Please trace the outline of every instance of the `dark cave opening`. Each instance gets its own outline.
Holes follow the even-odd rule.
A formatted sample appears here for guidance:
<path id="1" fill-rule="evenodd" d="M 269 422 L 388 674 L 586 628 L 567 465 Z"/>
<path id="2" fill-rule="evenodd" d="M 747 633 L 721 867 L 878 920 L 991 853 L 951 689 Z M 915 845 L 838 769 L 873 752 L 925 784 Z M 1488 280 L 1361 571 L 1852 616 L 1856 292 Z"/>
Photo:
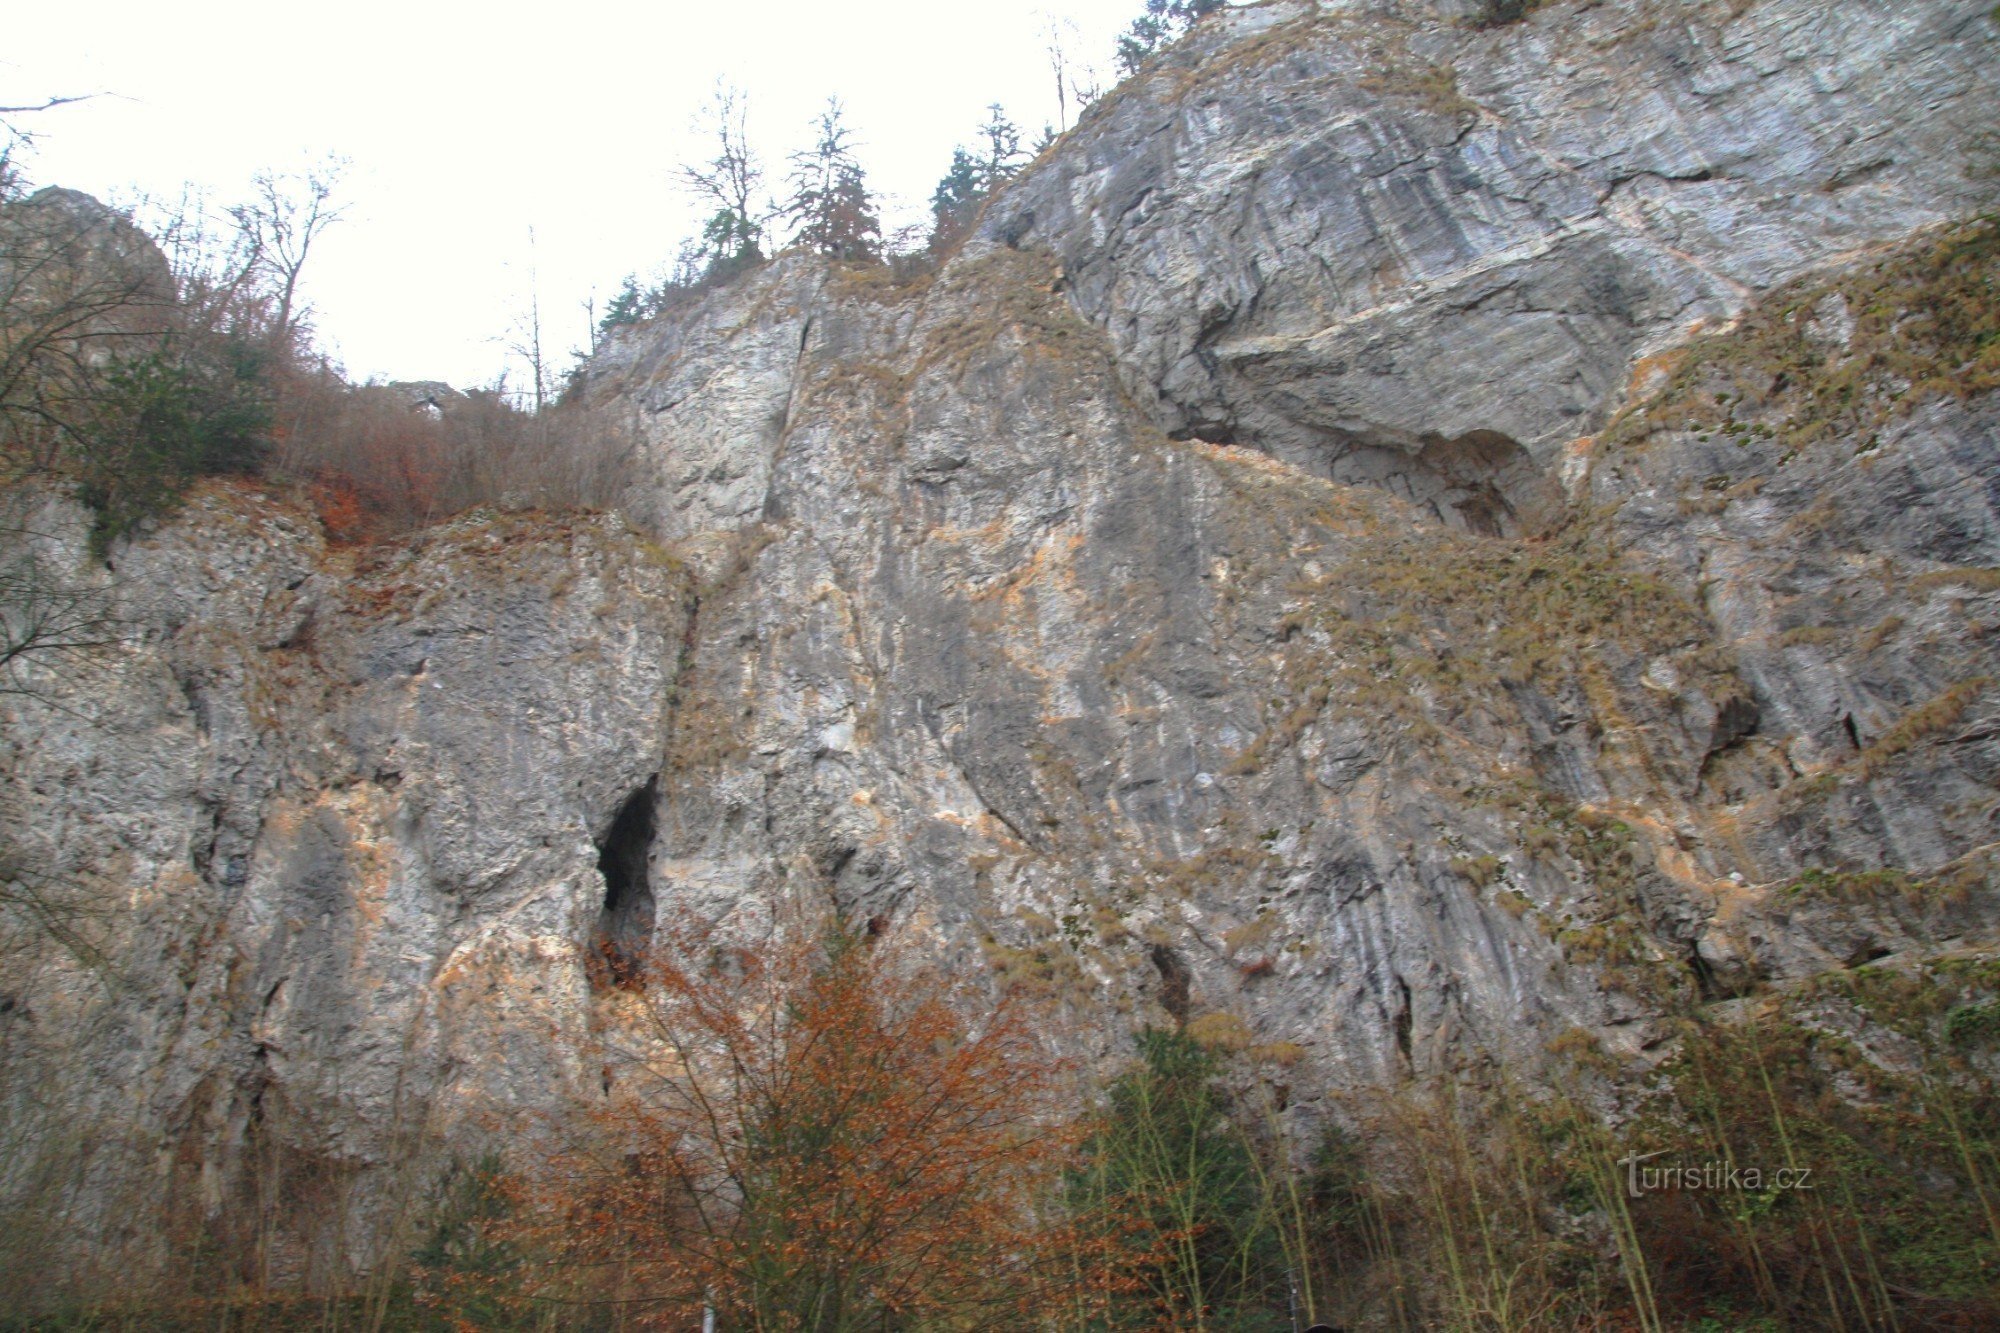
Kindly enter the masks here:
<path id="1" fill-rule="evenodd" d="M 657 774 L 624 801 L 599 845 L 598 867 L 605 889 L 594 952 L 601 958 L 608 982 L 631 986 L 642 984 L 644 963 L 655 921 L 655 902 L 649 879 L 649 858 L 656 831 L 656 801 L 659 783 Z"/>
<path id="2" fill-rule="evenodd" d="M 1713 968 L 1702 955 L 1697 944 L 1691 942 L 1688 953 L 1688 964 L 1696 986 L 1698 997 L 1705 1002 L 1712 1002 L 1729 997 L 1719 983 Z"/>
<path id="3" fill-rule="evenodd" d="M 1412 441 L 1389 433 L 1374 435 L 1337 430 L 1316 431 L 1325 449 L 1319 456 L 1290 459 L 1340 484 L 1370 486 L 1390 491 L 1447 526 L 1487 537 L 1517 537 L 1539 531 L 1562 507 L 1560 490 L 1524 447 L 1509 436 L 1493 430 L 1475 429 L 1450 438 L 1432 434 Z"/>

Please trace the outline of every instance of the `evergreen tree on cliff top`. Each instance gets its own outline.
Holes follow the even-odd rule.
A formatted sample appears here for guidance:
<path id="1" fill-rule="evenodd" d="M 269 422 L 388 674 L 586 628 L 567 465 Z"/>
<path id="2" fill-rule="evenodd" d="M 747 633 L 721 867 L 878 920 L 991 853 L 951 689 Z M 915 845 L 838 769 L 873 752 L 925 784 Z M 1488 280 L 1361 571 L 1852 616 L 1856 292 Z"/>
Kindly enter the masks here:
<path id="1" fill-rule="evenodd" d="M 783 210 L 795 225 L 794 242 L 834 259 L 852 262 L 880 259 L 882 245 L 879 219 L 866 186 L 865 174 L 854 156 L 838 99 L 830 99 L 826 110 L 815 120 L 816 142 L 812 148 L 792 155 L 791 194 Z"/>
<path id="2" fill-rule="evenodd" d="M 1135 74 L 1145 60 L 1180 38 L 1201 18 L 1226 7 L 1226 0 L 1146 0 L 1145 12 L 1135 19 L 1118 41 L 1117 58 L 1124 74 Z"/>
<path id="3" fill-rule="evenodd" d="M 984 200 L 1018 172 L 1027 155 L 1021 150 L 1019 128 L 1007 117 L 1001 103 L 990 104 L 988 118 L 976 131 L 983 144 L 976 153 L 961 146 L 954 148 L 949 171 L 940 181 L 931 199 L 934 218 L 932 250 L 943 250 L 956 242 L 965 232 Z"/>

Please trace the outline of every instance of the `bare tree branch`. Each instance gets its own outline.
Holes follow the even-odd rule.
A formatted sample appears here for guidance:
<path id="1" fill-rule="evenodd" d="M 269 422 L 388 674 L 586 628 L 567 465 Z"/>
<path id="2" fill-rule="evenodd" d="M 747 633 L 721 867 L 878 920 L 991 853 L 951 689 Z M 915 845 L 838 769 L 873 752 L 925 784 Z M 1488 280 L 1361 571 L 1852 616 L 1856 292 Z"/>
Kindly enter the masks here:
<path id="1" fill-rule="evenodd" d="M 81 94 L 69 96 L 54 96 L 38 104 L 9 106 L 0 106 L 0 115 L 29 114 L 50 110 L 62 106 L 90 100 L 99 94 Z"/>
<path id="2" fill-rule="evenodd" d="M 331 157 L 299 174 L 258 173 L 253 182 L 256 193 L 252 201 L 229 210 L 250 247 L 251 263 L 266 273 L 274 284 L 277 306 L 272 337 L 281 344 L 291 340 L 296 324 L 298 283 L 313 246 L 325 230 L 343 217 L 346 205 L 335 202 L 336 193 L 349 164 L 344 158 Z"/>

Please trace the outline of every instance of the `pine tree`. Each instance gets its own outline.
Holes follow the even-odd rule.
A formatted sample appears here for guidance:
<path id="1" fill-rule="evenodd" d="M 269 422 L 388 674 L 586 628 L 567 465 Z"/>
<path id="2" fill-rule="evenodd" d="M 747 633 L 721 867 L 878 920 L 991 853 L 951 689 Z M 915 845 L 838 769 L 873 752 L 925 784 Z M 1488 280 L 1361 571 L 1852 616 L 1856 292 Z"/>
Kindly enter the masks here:
<path id="1" fill-rule="evenodd" d="M 1135 19 L 1118 41 L 1116 58 L 1126 75 L 1135 74 L 1148 58 L 1180 38 L 1201 18 L 1226 7 L 1227 0 L 1146 0 L 1145 13 Z"/>
<path id="2" fill-rule="evenodd" d="M 815 120 L 817 139 L 812 149 L 792 155 L 792 194 L 783 211 L 795 224 L 794 242 L 834 259 L 851 262 L 880 260 L 882 245 L 879 219 L 866 186 L 864 172 L 853 155 L 849 132 L 842 123 L 842 108 L 837 99 L 830 99 L 826 110 Z"/>
<path id="3" fill-rule="evenodd" d="M 940 181 L 931 198 L 934 222 L 931 246 L 934 251 L 942 251 L 955 242 L 969 226 L 985 196 L 981 183 L 980 166 L 963 147 L 954 148 L 950 168 Z"/>
<path id="4" fill-rule="evenodd" d="M 637 283 L 635 275 L 626 275 L 619 291 L 612 299 L 598 325 L 600 335 L 608 334 L 615 328 L 638 323 L 649 315 L 650 300 Z"/>
<path id="5" fill-rule="evenodd" d="M 985 139 L 985 158 L 978 164 L 981 192 L 988 195 L 1014 176 L 1026 156 L 1020 148 L 1020 131 L 1007 117 L 1000 103 L 990 103 L 988 120 L 977 131 Z"/>

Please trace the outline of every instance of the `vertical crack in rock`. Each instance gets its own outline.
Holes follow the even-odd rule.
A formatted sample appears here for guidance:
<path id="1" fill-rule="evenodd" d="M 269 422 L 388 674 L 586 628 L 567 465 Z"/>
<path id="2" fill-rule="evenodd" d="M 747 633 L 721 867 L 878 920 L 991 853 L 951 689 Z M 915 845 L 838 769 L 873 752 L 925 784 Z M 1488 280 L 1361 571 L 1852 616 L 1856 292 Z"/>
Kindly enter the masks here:
<path id="1" fill-rule="evenodd" d="M 649 878 L 649 858 L 656 831 L 657 773 L 623 803 L 599 845 L 598 868 L 606 889 L 593 952 L 602 956 L 612 983 L 629 985 L 639 983 L 655 919 L 655 902 Z"/>
<path id="2" fill-rule="evenodd" d="M 1175 950 L 1169 946 L 1156 944 L 1151 947 L 1150 954 L 1151 961 L 1161 977 L 1161 1005 L 1179 1025 L 1186 1023 L 1191 1007 L 1191 980 L 1188 970 Z"/>
<path id="3" fill-rule="evenodd" d="M 1412 1035 L 1413 1025 L 1413 996 L 1410 986 L 1402 977 L 1396 976 L 1396 982 L 1399 1003 L 1393 1018 L 1395 1042 L 1406 1068 L 1414 1068 Z"/>

